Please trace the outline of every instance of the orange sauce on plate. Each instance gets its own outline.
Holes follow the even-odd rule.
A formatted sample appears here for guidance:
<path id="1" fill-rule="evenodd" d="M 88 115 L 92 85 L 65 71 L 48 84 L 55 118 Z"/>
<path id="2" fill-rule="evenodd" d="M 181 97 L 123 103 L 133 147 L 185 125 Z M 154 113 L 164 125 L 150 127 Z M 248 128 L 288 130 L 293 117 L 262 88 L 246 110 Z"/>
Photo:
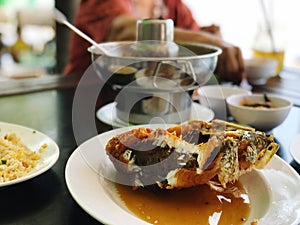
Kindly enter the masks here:
<path id="1" fill-rule="evenodd" d="M 116 185 L 118 194 L 129 210 L 139 218 L 152 224 L 167 225 L 180 225 L 184 224 L 191 225 L 207 225 L 212 224 L 225 225 L 232 224 L 237 225 L 244 224 L 249 216 L 250 208 L 249 199 L 245 191 L 240 183 L 235 184 L 243 194 L 238 199 L 229 193 L 222 193 L 211 190 L 208 185 L 204 185 L 192 188 L 177 190 L 167 190 L 156 193 L 144 189 L 132 190 L 132 187 L 121 185 Z"/>

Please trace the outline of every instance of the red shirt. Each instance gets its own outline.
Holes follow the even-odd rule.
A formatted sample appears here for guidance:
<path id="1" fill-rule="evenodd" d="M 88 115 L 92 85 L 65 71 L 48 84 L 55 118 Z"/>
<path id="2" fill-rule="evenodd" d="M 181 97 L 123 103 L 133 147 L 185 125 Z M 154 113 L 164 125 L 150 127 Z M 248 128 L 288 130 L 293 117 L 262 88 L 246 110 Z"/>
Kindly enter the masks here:
<path id="1" fill-rule="evenodd" d="M 81 0 L 77 14 L 75 18 L 74 25 L 88 35 L 98 43 L 103 42 L 109 33 L 111 21 L 116 17 L 123 14 L 130 14 L 134 15 L 134 12 L 132 4 L 132 0 Z M 70 50 L 69 61 L 64 70 L 64 74 L 67 74 L 79 72 L 84 72 L 87 67 L 91 64 L 91 56 L 87 49 L 91 44 L 76 34 L 72 32 L 70 42 Z M 183 28 L 193 30 L 199 29 L 199 26 L 196 22 L 187 6 L 180 0 L 164 0 L 164 3 L 168 10 L 167 16 L 163 19 L 173 19 L 175 27 Z"/>

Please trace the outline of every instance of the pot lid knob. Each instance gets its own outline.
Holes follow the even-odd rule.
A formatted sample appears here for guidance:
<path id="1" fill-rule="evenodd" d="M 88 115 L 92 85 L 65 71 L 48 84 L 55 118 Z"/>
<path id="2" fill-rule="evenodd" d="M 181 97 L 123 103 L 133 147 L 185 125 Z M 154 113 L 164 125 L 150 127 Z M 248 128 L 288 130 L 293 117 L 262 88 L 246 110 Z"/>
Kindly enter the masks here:
<path id="1" fill-rule="evenodd" d="M 143 19 L 137 21 L 137 40 L 139 41 L 150 40 L 169 41 L 173 41 L 174 37 L 174 25 L 173 20 L 169 19 Z"/>

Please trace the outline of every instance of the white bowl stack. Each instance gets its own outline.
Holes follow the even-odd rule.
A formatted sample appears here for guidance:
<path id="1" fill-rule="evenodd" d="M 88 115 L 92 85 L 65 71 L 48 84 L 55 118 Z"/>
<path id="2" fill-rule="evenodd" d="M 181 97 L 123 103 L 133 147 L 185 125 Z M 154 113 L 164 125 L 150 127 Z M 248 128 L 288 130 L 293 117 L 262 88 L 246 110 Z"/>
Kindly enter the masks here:
<path id="1" fill-rule="evenodd" d="M 232 95 L 239 94 L 244 94 L 248 95 L 252 92 L 237 86 L 232 86 L 210 85 L 205 85 L 207 86 L 200 87 L 197 91 L 198 97 L 200 104 L 205 106 L 213 110 L 215 114 L 215 118 L 220 119 L 226 120 L 229 114 L 228 113 L 228 108 L 226 104 L 226 98 Z"/>

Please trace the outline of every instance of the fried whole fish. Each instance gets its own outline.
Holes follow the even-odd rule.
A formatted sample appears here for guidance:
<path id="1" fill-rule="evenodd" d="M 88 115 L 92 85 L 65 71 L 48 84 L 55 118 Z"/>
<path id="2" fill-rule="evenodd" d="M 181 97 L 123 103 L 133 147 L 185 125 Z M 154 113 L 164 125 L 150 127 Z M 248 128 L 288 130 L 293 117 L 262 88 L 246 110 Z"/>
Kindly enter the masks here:
<path id="1" fill-rule="evenodd" d="M 260 169 L 264 168 L 279 148 L 272 135 L 267 135 L 260 131 L 219 120 L 214 120 L 210 123 L 193 120 L 187 123 L 165 129 L 138 128 L 118 135 L 109 140 L 106 146 L 106 152 L 117 170 L 125 174 L 128 174 L 131 180 L 131 184 L 136 187 L 146 187 L 154 184 L 160 188 L 164 189 L 185 188 L 196 186 L 202 184 L 208 184 L 213 188 L 217 190 L 223 190 L 227 184 L 236 182 L 241 175 L 252 170 L 253 168 Z"/>

